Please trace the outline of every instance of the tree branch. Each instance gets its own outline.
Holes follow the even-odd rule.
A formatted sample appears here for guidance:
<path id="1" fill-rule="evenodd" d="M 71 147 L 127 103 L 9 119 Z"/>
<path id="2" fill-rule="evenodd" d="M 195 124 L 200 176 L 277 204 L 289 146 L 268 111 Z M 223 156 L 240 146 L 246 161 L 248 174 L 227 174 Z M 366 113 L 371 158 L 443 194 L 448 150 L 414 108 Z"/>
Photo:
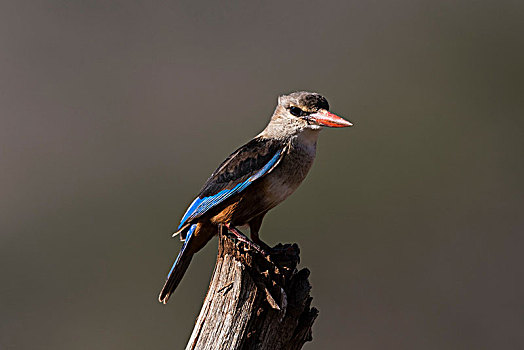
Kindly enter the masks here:
<path id="1" fill-rule="evenodd" d="M 255 251 L 249 249 L 244 243 L 237 242 L 222 233 L 219 237 L 219 246 L 216 264 L 207 295 L 187 346 L 185 350 L 285 350 L 300 350 L 304 343 L 312 340 L 311 328 L 319 310 L 310 307 L 312 299 L 309 295 L 311 287 L 308 280 L 309 270 L 304 268 L 297 272 L 299 260 L 299 247 L 295 244 L 280 244 L 273 248 L 269 257 L 265 257 Z"/>

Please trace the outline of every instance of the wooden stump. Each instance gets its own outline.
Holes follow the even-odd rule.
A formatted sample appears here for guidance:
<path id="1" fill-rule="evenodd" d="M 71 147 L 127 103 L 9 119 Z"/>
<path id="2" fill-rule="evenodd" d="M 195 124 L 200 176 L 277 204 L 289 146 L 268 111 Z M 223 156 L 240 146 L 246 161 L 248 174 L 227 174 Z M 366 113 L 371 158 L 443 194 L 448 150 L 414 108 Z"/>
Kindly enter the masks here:
<path id="1" fill-rule="evenodd" d="M 217 260 L 207 295 L 187 346 L 185 350 L 252 350 L 290 350 L 301 349 L 304 343 L 312 340 L 311 328 L 319 310 L 310 307 L 312 299 L 309 295 L 311 287 L 308 280 L 309 270 L 304 268 L 298 271 L 296 267 L 299 262 L 299 249 L 296 244 L 278 245 L 274 247 L 270 256 L 266 257 L 228 236 L 220 234 Z"/>

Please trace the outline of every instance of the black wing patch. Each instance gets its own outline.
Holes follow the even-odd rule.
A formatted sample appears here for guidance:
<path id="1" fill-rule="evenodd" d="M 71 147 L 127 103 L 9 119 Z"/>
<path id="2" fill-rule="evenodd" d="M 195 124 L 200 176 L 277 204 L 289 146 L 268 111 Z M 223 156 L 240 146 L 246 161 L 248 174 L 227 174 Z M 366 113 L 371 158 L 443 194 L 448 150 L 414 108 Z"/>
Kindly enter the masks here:
<path id="1" fill-rule="evenodd" d="M 192 203 L 184 215 L 179 226 L 179 230 L 186 224 L 202 215 L 209 210 L 233 195 L 239 193 L 253 182 L 273 169 L 279 163 L 285 152 L 285 143 L 280 141 L 260 138 L 255 138 L 231 154 L 213 173 L 204 185 L 198 196 Z"/>
<path id="2" fill-rule="evenodd" d="M 232 153 L 212 174 L 205 183 L 198 196 L 200 198 L 211 196 L 225 189 L 230 189 L 239 183 L 241 183 L 264 167 L 274 156 L 277 152 L 282 150 L 285 146 L 285 143 L 270 139 L 255 138 Z"/>

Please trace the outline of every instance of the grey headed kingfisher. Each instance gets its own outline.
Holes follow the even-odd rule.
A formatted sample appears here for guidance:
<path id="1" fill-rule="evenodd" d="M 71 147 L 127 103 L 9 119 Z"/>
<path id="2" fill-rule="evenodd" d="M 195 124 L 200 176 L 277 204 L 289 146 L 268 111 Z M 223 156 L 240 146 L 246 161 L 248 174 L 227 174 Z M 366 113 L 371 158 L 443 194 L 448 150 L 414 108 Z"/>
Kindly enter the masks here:
<path id="1" fill-rule="evenodd" d="M 159 301 L 165 304 L 180 282 L 194 254 L 200 250 L 222 227 L 255 249 L 265 254 L 265 249 L 270 248 L 259 239 L 259 231 L 264 217 L 268 211 L 283 201 L 294 192 L 304 179 L 311 167 L 315 157 L 317 140 L 321 129 L 327 127 L 339 128 L 353 126 L 350 122 L 329 112 L 329 106 L 326 98 L 317 93 L 300 91 L 279 97 L 277 106 L 266 128 L 258 135 L 227 157 L 210 176 L 183 216 L 176 232 L 184 242 L 159 295 Z M 237 228 L 249 225 L 251 241 Z"/>

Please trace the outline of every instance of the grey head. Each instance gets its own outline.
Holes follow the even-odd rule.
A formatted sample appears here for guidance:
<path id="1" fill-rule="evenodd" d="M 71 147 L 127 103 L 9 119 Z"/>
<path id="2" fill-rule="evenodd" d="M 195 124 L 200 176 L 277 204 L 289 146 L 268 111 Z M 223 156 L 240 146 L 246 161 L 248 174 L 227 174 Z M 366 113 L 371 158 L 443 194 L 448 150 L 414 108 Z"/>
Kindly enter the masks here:
<path id="1" fill-rule="evenodd" d="M 353 125 L 350 122 L 329 112 L 329 105 L 327 99 L 318 93 L 312 92 L 300 91 L 285 95 L 279 96 L 277 105 L 270 122 L 262 134 L 272 137 L 284 137 L 299 133 L 306 130 L 319 130 L 323 127 L 347 127 Z"/>

